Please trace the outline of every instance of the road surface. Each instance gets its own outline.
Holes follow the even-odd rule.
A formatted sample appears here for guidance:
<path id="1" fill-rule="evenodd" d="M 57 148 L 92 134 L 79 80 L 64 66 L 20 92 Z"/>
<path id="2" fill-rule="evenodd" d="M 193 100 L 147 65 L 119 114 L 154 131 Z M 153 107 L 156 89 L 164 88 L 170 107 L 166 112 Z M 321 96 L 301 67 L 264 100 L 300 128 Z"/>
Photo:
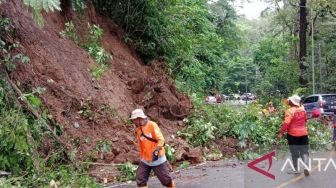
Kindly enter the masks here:
<path id="1" fill-rule="evenodd" d="M 172 174 L 177 187 L 180 188 L 256 188 L 254 187 L 263 188 L 324 188 L 336 188 L 336 163 L 334 167 L 331 161 L 336 162 L 336 156 L 334 150 L 322 153 L 311 153 L 312 161 L 311 170 L 311 176 L 306 177 L 302 174 L 295 175 L 293 174 L 287 174 L 291 167 L 287 164 L 282 172 L 281 170 L 285 163 L 288 156 L 285 156 L 278 160 L 273 159 L 272 167 L 269 172 L 275 176 L 275 180 L 265 176 L 247 167 L 248 160 L 244 162 L 232 160 L 208 162 L 204 164 L 174 172 Z M 157 178 L 152 176 L 149 181 L 148 186 L 151 188 L 158 188 L 162 187 Z M 106 187 L 113 188 L 127 188 L 136 187 L 136 184 L 133 182 L 129 184 L 114 185 Z M 267 170 L 268 166 L 268 162 L 264 161 L 257 165 L 255 165 L 261 168 Z M 316 159 L 323 158 L 327 160 L 322 160 L 319 166 Z M 328 163 L 329 162 L 328 168 L 324 171 Z M 321 170 L 317 169 L 320 165 Z"/>

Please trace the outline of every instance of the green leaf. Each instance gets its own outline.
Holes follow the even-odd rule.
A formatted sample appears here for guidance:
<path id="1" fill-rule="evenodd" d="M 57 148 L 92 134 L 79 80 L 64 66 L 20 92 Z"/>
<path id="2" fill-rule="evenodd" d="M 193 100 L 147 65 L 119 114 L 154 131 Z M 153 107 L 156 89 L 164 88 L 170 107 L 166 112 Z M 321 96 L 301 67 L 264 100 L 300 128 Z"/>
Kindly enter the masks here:
<path id="1" fill-rule="evenodd" d="M 28 64 L 30 62 L 30 58 L 29 57 L 24 55 L 22 58 L 22 62 L 25 64 Z"/>
<path id="2" fill-rule="evenodd" d="M 32 94 L 30 95 L 29 96 L 28 94 L 27 99 L 31 105 L 32 105 L 36 108 L 40 108 L 42 104 L 41 99 L 40 101 L 39 97 L 36 96 Z"/>
<path id="3" fill-rule="evenodd" d="M 56 10 L 60 11 L 61 9 L 60 5 L 60 1 L 58 0 L 23 0 L 24 4 L 34 9 L 35 10 L 44 10 L 48 12 L 48 11 L 52 11 Z"/>

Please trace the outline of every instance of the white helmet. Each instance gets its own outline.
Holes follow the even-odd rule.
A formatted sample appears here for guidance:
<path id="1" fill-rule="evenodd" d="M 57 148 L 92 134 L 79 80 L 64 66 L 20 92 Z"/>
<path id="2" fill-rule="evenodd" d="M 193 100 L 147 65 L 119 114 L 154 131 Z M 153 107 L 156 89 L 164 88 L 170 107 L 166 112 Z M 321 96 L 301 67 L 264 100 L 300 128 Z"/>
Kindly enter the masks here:
<path id="1" fill-rule="evenodd" d="M 137 118 L 141 118 L 144 119 L 148 117 L 144 114 L 144 113 L 142 109 L 136 109 L 134 110 L 133 110 L 131 114 L 131 118 L 130 119 L 132 120 Z"/>

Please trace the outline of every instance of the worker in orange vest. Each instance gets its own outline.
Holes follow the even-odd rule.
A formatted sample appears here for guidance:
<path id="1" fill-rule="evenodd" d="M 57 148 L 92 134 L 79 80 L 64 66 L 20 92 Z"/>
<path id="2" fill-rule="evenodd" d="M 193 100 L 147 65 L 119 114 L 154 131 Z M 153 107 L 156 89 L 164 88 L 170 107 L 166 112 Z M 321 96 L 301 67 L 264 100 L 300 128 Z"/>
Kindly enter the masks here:
<path id="1" fill-rule="evenodd" d="M 131 119 L 133 123 L 137 126 L 137 138 L 140 149 L 140 163 L 136 175 L 136 183 L 139 188 L 147 188 L 147 184 L 150 173 L 152 169 L 153 169 L 161 184 L 167 187 L 175 188 L 175 186 L 171 176 L 169 173 L 169 169 L 167 161 L 165 154 L 164 145 L 164 138 L 158 126 L 155 122 L 148 120 L 142 109 L 134 109 L 131 114 Z"/>
<path id="2" fill-rule="evenodd" d="M 308 166 L 309 155 L 308 151 L 309 147 L 307 126 L 306 125 L 307 120 L 307 116 L 306 112 L 304 108 L 300 103 L 301 98 L 297 95 L 294 95 L 288 98 L 288 105 L 291 107 L 286 110 L 285 114 L 285 118 L 282 124 L 282 126 L 279 132 L 278 137 L 279 141 L 282 138 L 283 134 L 287 132 L 287 138 L 289 147 L 292 157 L 294 169 L 290 172 L 295 174 L 299 173 L 298 168 L 298 160 L 300 156 Z M 309 174 L 308 169 L 304 169 L 304 173 L 307 177 Z"/>

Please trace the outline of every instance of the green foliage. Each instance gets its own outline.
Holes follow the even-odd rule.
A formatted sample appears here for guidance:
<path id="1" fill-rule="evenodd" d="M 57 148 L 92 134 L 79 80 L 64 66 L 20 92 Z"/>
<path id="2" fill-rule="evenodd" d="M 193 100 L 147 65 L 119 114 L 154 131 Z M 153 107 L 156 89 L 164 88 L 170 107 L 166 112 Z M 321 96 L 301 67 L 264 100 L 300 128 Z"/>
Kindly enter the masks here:
<path id="1" fill-rule="evenodd" d="M 0 151 L 1 149 L 0 158 L 0 168 L 3 170 L 10 171 L 18 175 L 21 171 L 21 169 L 28 169 L 28 170 L 32 168 L 32 160 L 30 155 L 29 146 L 26 136 L 28 127 L 30 126 L 27 119 L 24 114 L 17 110 L 12 109 L 4 111 L 0 114 L 0 138 L 1 136 L 0 145 Z"/>
<path id="2" fill-rule="evenodd" d="M 0 81 L 0 91 L 1 95 L 0 104 L 0 134 L 1 138 L 0 145 L 0 149 L 2 152 L 0 154 L 0 168 L 4 170 L 12 172 L 15 176 L 25 171 L 32 172 L 39 169 L 40 164 L 39 154 L 34 152 L 39 145 L 41 138 L 41 124 L 30 116 L 24 113 L 21 109 L 16 96 L 13 93 L 11 87 L 4 81 Z"/>
<path id="3" fill-rule="evenodd" d="M 239 140 L 238 145 L 242 148 L 246 148 L 249 140 L 255 144 L 261 144 L 270 145 L 274 143 L 276 138 L 279 126 L 281 123 L 281 118 L 277 116 L 266 116 L 261 113 L 262 109 L 261 105 L 256 104 L 252 104 L 246 107 L 241 107 L 238 109 L 233 109 L 230 107 L 223 105 L 207 105 L 203 106 L 201 105 L 197 107 L 193 115 L 189 118 L 188 122 L 190 122 L 192 126 L 189 125 L 184 131 L 191 135 L 193 134 L 194 129 L 199 129 L 199 131 L 204 133 L 194 134 L 194 136 L 190 136 L 190 141 L 199 143 L 195 145 L 202 145 L 208 141 L 214 140 L 214 138 L 222 138 L 225 136 L 233 136 Z M 209 138 L 203 142 L 199 142 L 197 138 L 199 137 L 203 138 L 207 135 L 207 131 L 203 130 L 201 126 L 194 122 L 203 122 L 203 124 L 208 124 L 210 123 L 213 127 L 213 133 L 214 137 Z"/>
<path id="4" fill-rule="evenodd" d="M 39 88 L 34 88 L 32 91 L 32 92 L 22 95 L 20 98 L 26 98 L 27 100 L 31 105 L 37 109 L 40 109 L 41 105 L 42 107 L 42 102 L 40 98 L 37 96 L 40 95 L 45 91 L 45 88 L 37 87 Z"/>
<path id="5" fill-rule="evenodd" d="M 106 153 L 111 151 L 111 143 L 110 141 L 102 140 L 100 142 L 99 140 L 96 144 L 96 150 L 100 151 L 98 152 Z"/>
<path id="6" fill-rule="evenodd" d="M 81 109 L 78 113 L 84 116 L 84 117 L 88 117 L 92 116 L 91 113 L 92 115 L 92 111 L 91 109 L 93 104 L 92 103 L 92 98 L 90 97 L 88 97 L 82 100 L 80 106 L 81 106 L 80 110 Z"/>
<path id="7" fill-rule="evenodd" d="M 86 45 L 85 44 L 85 48 L 91 56 L 98 64 L 102 66 L 107 65 L 108 60 L 112 57 L 106 52 L 104 48 L 101 47 L 97 44 L 92 44 L 94 43 Z"/>
<path id="8" fill-rule="evenodd" d="M 133 44 L 140 53 L 145 62 L 149 62 L 154 59 L 162 59 L 166 61 L 170 72 L 177 82 L 179 87 L 182 91 L 202 93 L 206 90 L 216 88 L 220 88 L 224 82 L 224 75 L 225 63 L 235 51 L 240 43 L 240 39 L 236 33 L 240 33 L 234 23 L 236 16 L 233 8 L 227 1 L 223 0 L 217 2 L 210 6 L 207 1 L 176 0 L 178 1 L 132 0 L 127 2 L 120 0 L 114 1 L 98 0 L 94 0 L 95 7 L 103 13 L 109 16 L 121 26 L 126 31 L 127 35 L 125 41 Z"/>
<path id="9" fill-rule="evenodd" d="M 60 166 L 59 168 L 47 174 L 46 175 L 45 173 L 46 177 L 38 178 L 36 179 L 41 181 L 46 180 L 45 183 L 49 183 L 51 180 L 55 180 L 61 187 L 91 187 L 96 188 L 100 187 L 99 184 L 94 181 L 86 174 L 83 175 L 81 171 L 76 172 L 76 171 L 73 167 L 69 166 Z"/>
<path id="10" fill-rule="evenodd" d="M 226 64 L 225 81 L 222 91 L 229 93 L 233 92 L 236 93 L 243 91 L 250 91 L 255 93 L 260 97 L 264 97 L 268 98 L 268 96 L 277 95 L 287 96 L 299 86 L 298 81 L 299 66 L 293 57 L 295 53 L 295 45 L 296 37 L 288 36 L 278 35 L 280 29 L 270 23 L 273 17 L 269 16 L 256 20 L 252 21 L 240 18 L 239 23 L 245 39 L 243 44 L 240 48 L 242 52 Z"/>
<path id="11" fill-rule="evenodd" d="M 52 12 L 56 10 L 59 11 L 61 10 L 60 3 L 61 3 L 60 0 L 22 0 L 23 3 L 27 6 L 31 8 L 32 8 L 33 13 L 34 17 L 37 22 L 39 26 L 43 26 L 43 17 L 41 13 L 42 11 L 43 10 L 47 12 L 51 11 Z M 0 5 L 3 1 L 7 1 L 5 0 L 0 0 Z"/>
<path id="12" fill-rule="evenodd" d="M 333 131 L 331 127 L 320 122 L 316 120 L 311 120 L 307 122 L 309 137 L 309 144 L 311 149 L 318 149 L 316 150 L 323 149 L 327 149 L 332 143 L 332 135 Z"/>
<path id="13" fill-rule="evenodd" d="M 27 95 L 27 99 L 31 105 L 32 105 L 36 108 L 40 108 L 42 104 L 41 100 L 36 96 L 32 94 L 28 96 Z"/>
<path id="14" fill-rule="evenodd" d="M 165 154 L 167 158 L 168 161 L 175 161 L 175 154 L 174 156 L 175 149 L 169 145 L 167 144 L 166 143 L 164 147 L 165 149 Z"/>
<path id="15" fill-rule="evenodd" d="M 314 18 L 314 21 L 308 21 L 308 25 L 307 50 L 306 65 L 307 69 L 303 76 L 309 81 L 305 95 L 310 95 L 313 91 L 312 50 L 314 50 L 315 78 L 315 87 L 316 93 L 331 93 L 335 91 L 335 79 L 334 75 L 336 71 L 335 66 L 335 29 L 335 19 L 336 5 L 335 1 L 317 0 L 312 1 L 307 1 L 307 18 Z M 281 48 L 278 52 L 283 52 L 286 50 L 285 57 L 286 57 L 285 61 L 293 62 L 291 67 L 295 69 L 292 83 L 285 82 L 283 83 L 290 84 L 291 90 L 293 90 L 293 84 L 297 85 L 299 72 L 298 70 L 299 62 L 299 31 L 298 6 L 293 6 L 290 4 L 294 4 L 299 1 L 281 1 L 282 6 L 278 6 L 280 1 L 268 1 L 278 7 L 276 10 L 268 9 L 260 22 L 269 24 L 263 26 L 268 32 L 263 37 L 268 39 L 277 38 L 281 39 L 281 44 L 277 43 L 268 44 L 263 47 L 269 48 L 270 56 L 278 60 L 276 51 L 273 51 L 277 46 L 286 45 L 287 49 Z M 287 71 L 283 77 L 287 79 L 289 71 Z M 312 23 L 314 23 L 314 31 L 312 34 Z M 310 46 L 313 44 L 312 39 L 314 40 L 314 46 Z M 264 49 L 262 51 L 266 52 L 268 50 Z M 321 53 L 318 52 L 320 48 Z M 314 34 L 313 38 L 310 37 Z M 267 85 L 273 84 L 272 82 Z"/>
<path id="16" fill-rule="evenodd" d="M 242 152 L 238 152 L 236 156 L 240 159 L 248 159 L 255 158 L 256 154 L 254 149 L 260 150 L 274 146 L 277 140 L 277 136 L 282 124 L 284 113 L 286 108 L 280 102 L 279 104 L 275 103 L 276 110 L 275 114 L 269 114 L 264 112 L 266 105 L 263 105 L 256 102 L 245 106 L 228 106 L 224 104 L 216 105 L 206 105 L 202 104 L 202 100 L 194 98 L 194 110 L 192 115 L 185 120 L 188 126 L 178 134 L 186 139 L 189 143 L 195 146 L 205 146 L 210 147 L 212 142 L 218 139 L 222 139 L 226 137 L 232 137 L 238 139 L 238 147 L 245 150 Z M 309 139 L 311 148 L 316 149 L 329 146 L 331 142 L 331 128 L 322 124 L 315 120 L 309 120 L 307 124 L 309 132 Z M 286 145 L 286 139 L 282 139 L 279 144 L 282 145 Z M 213 127 L 205 129 L 206 125 L 210 125 Z M 273 99 L 273 101 L 277 101 L 279 99 Z"/>
<path id="17" fill-rule="evenodd" d="M 7 179 L 5 178 L 0 178 L 0 187 L 13 187 L 13 183 Z M 16 186 L 19 188 L 22 186 Z"/>
<path id="18" fill-rule="evenodd" d="M 0 17 L 0 58 L 1 56 L 0 64 L 6 65 L 5 66 L 6 70 L 10 72 L 14 70 L 16 68 L 16 64 L 19 62 L 26 64 L 30 61 L 28 57 L 22 53 L 21 54 L 22 48 L 20 44 L 20 43 L 15 40 L 12 39 L 16 39 L 16 35 L 15 30 L 11 24 L 10 20 L 7 18 Z"/>
<path id="19" fill-rule="evenodd" d="M 131 164 L 133 163 L 127 162 L 125 163 L 121 166 L 120 166 L 119 170 L 121 171 L 122 175 L 121 179 L 120 180 L 122 181 L 135 180 L 137 167 L 139 166 L 135 165 Z"/>
<path id="20" fill-rule="evenodd" d="M 282 121 L 279 115 L 280 115 L 284 112 L 277 112 L 281 114 L 271 115 L 265 115 L 262 113 L 262 109 L 261 105 L 252 104 L 250 105 L 240 113 L 241 118 L 239 118 L 237 123 L 232 129 L 231 135 L 239 139 L 238 145 L 242 148 L 247 148 L 247 141 L 250 141 L 258 146 L 263 145 L 269 146 L 274 144 L 276 140 L 278 131 L 279 131 Z"/>
<path id="21" fill-rule="evenodd" d="M 84 13 L 84 9 L 87 8 L 85 2 L 87 1 L 85 0 L 73 0 L 71 1 L 72 7 L 73 10 L 78 12 L 82 14 Z"/>
<path id="22" fill-rule="evenodd" d="M 314 35 L 315 43 L 315 77 L 316 91 L 319 93 L 334 93 L 336 89 L 336 80 L 334 76 L 333 76 L 336 72 L 336 43 L 335 39 L 336 35 L 335 30 L 335 24 L 336 22 L 335 15 L 332 16 L 328 10 L 323 11 L 319 11 L 322 15 L 318 17 L 315 22 L 314 28 L 315 36 Z M 324 4 L 315 4 L 320 6 L 329 4 L 331 9 L 333 7 L 331 12 L 335 12 L 336 8 L 336 4 L 332 1 L 328 2 L 324 2 Z M 309 78 L 312 78 L 312 71 L 313 70 L 309 69 Z M 312 87 L 309 88 L 310 94 L 312 91 Z M 312 79 L 309 80 L 312 82 Z"/>
<path id="23" fill-rule="evenodd" d="M 55 9 L 56 10 L 60 11 L 61 9 L 60 4 L 60 0 L 22 0 L 23 3 L 27 6 L 31 8 L 32 8 L 33 14 L 36 21 L 39 26 L 43 26 L 43 17 L 41 13 L 42 9 L 43 10 L 47 12 L 51 11 L 52 13 Z M 5 1 L 7 0 L 0 0 L 0 4 Z"/>
<path id="24" fill-rule="evenodd" d="M 35 161 L 39 163 L 43 160 L 39 158 L 39 153 L 31 153 L 37 150 L 31 150 L 35 146 L 42 147 L 40 145 L 42 136 L 48 136 L 49 133 L 44 130 L 41 124 L 30 116 L 22 112 L 21 107 L 14 102 L 18 99 L 12 92 L 12 90 L 6 82 L 0 78 L 0 138 L 0 169 L 3 170 L 12 172 L 14 176 L 0 179 L 0 187 L 21 187 L 47 187 L 52 180 L 60 187 L 99 187 L 97 183 L 91 179 L 88 175 L 85 175 L 83 169 L 76 171 L 74 167 L 70 166 L 64 166 L 59 164 L 64 163 L 64 150 L 59 150 L 47 157 L 48 160 L 39 164 L 36 164 Z M 37 94 L 43 92 L 43 88 L 37 88 L 31 92 Z M 40 166 L 39 174 L 35 171 L 36 165 Z M 75 154 L 76 150 L 71 150 L 72 154 Z M 77 156 L 70 155 L 70 159 Z M 28 100 L 31 95 L 26 96 Z M 57 149 L 57 143 L 54 148 Z M 18 176 L 23 174 L 24 172 L 24 176 Z"/>
<path id="25" fill-rule="evenodd" d="M 93 109 L 92 97 L 88 97 L 82 100 L 80 105 L 81 107 L 80 106 L 80 111 L 77 112 L 85 118 L 90 119 L 88 120 L 92 121 L 96 118 L 96 114 Z"/>
<path id="26" fill-rule="evenodd" d="M 65 30 L 63 30 L 60 32 L 60 36 L 64 38 L 67 38 L 71 40 L 77 44 L 79 43 L 79 41 L 78 36 L 77 36 L 75 27 L 72 21 L 70 21 L 65 23 Z"/>
<path id="27" fill-rule="evenodd" d="M 39 10 L 39 11 L 43 10 L 49 12 L 49 11 L 53 12 L 55 10 L 61 11 L 60 2 L 59 0 L 23 0 L 24 4 L 34 9 L 35 10 Z"/>
<path id="28" fill-rule="evenodd" d="M 263 74 L 267 68 L 268 67 L 274 65 L 276 62 L 273 61 L 273 59 L 284 59 L 288 53 L 289 46 L 286 43 L 286 41 L 280 38 L 268 37 L 266 37 L 260 41 L 257 46 L 257 48 L 254 52 L 254 61 L 259 67 L 259 69 Z"/>
<path id="29" fill-rule="evenodd" d="M 204 105 L 202 99 L 198 99 L 194 96 L 193 100 L 194 102 L 194 111 L 192 115 L 188 117 L 185 121 L 187 123 L 188 127 L 180 132 L 179 134 L 188 140 L 192 145 L 197 146 L 207 143 L 215 138 L 220 138 L 226 135 L 228 135 L 233 126 L 238 123 L 238 119 L 237 112 L 223 105 Z"/>
<path id="30" fill-rule="evenodd" d="M 59 151 L 58 144 L 54 144 L 56 151 L 44 161 L 39 157 L 38 148 L 44 147 L 40 145 L 42 137 L 48 137 L 51 133 L 45 130 L 44 126 L 41 122 L 36 120 L 29 115 L 23 112 L 17 98 L 13 92 L 13 90 L 1 73 L 0 78 L 0 129 L 0 170 L 11 171 L 14 175 L 6 179 L 0 178 L 0 186 L 21 187 L 36 187 L 47 186 L 51 180 L 55 180 L 58 186 L 67 187 L 79 186 L 90 187 L 98 187 L 96 183 L 92 181 L 89 177 L 81 175 L 79 178 L 75 178 L 77 172 L 71 167 L 66 170 L 62 169 L 55 169 L 55 167 L 59 167 L 61 162 L 64 163 L 64 151 Z M 21 47 L 16 41 L 15 31 L 9 20 L 1 17 L 0 22 L 0 45 L 1 49 L 0 53 L 1 59 L 0 63 L 9 71 L 13 71 L 18 60 L 24 63 L 29 63 L 29 58 L 23 55 Z M 39 97 L 44 91 L 44 88 L 35 88 L 30 92 L 19 97 L 25 98 L 31 105 L 37 109 L 42 110 L 41 114 L 43 118 L 51 118 L 47 111 L 42 109 L 42 103 Z M 70 154 L 70 158 L 75 158 L 76 156 Z M 75 154 L 76 150 L 72 150 L 72 154 Z M 61 179 L 57 179 L 56 174 Z M 24 174 L 24 176 L 17 176 Z"/>
<path id="31" fill-rule="evenodd" d="M 276 92 L 278 91 L 282 94 L 289 95 L 294 89 L 298 87 L 298 77 L 299 67 L 292 61 L 288 60 L 287 55 L 288 57 L 290 46 L 285 39 L 270 37 L 265 37 L 265 39 L 261 40 L 258 44 L 256 49 L 254 53 L 254 58 L 253 62 L 259 67 L 260 75 L 256 80 L 253 90 L 261 96 L 275 95 L 280 94 Z"/>
<path id="32" fill-rule="evenodd" d="M 258 155 L 258 154 L 248 149 L 242 152 L 237 153 L 237 155 L 236 155 L 238 160 L 250 160 L 255 159 L 261 156 Z"/>
<path id="33" fill-rule="evenodd" d="M 30 150 L 36 143 L 29 143 L 28 138 L 33 134 L 33 140 L 39 141 L 39 136 L 36 132 L 38 129 L 38 123 L 33 120 L 30 116 L 24 114 L 17 102 L 17 98 L 13 94 L 11 89 L 3 77 L 1 72 L 0 79 L 0 138 L 1 136 L 0 145 L 0 169 L 10 171 L 16 175 L 25 170 L 33 170 L 32 154 Z M 20 46 L 16 41 L 15 30 L 12 26 L 10 20 L 5 18 L 0 17 L 0 55 L 1 59 L 0 64 L 4 64 L 7 71 L 11 71 L 15 69 L 15 64 L 17 61 L 28 62 L 29 58 L 20 53 Z"/>
<path id="34" fill-rule="evenodd" d="M 105 65 L 101 65 L 103 66 L 96 66 L 90 69 L 90 73 L 93 78 L 97 80 L 101 78 L 101 77 L 104 72 L 105 71 L 107 70 L 107 66 Z"/>
<path id="35" fill-rule="evenodd" d="M 223 157 L 223 156 L 222 152 L 218 149 L 214 147 L 212 148 L 208 151 L 204 152 L 204 156 L 206 160 L 212 161 L 216 161 L 222 159 Z"/>
<path id="36" fill-rule="evenodd" d="M 75 25 L 70 21 L 65 24 L 66 27 L 65 30 L 61 31 L 60 34 L 63 38 L 67 38 L 73 41 L 84 48 L 96 62 L 99 65 L 90 69 L 90 73 L 93 78 L 96 79 L 100 79 L 104 71 L 107 70 L 108 66 L 108 61 L 113 57 L 101 46 L 100 42 L 101 38 L 103 35 L 103 29 L 102 29 L 97 25 L 92 25 L 88 24 L 89 30 L 89 34 L 87 42 L 83 44 L 79 44 L 79 39 L 77 35 Z"/>
<path id="37" fill-rule="evenodd" d="M 91 26 L 89 23 L 88 25 L 90 32 L 89 31 L 90 35 L 90 39 L 89 42 L 92 43 L 98 43 L 101 39 L 101 38 L 103 35 L 103 29 L 99 27 L 100 26 L 94 24 L 94 25 Z"/>
<path id="38" fill-rule="evenodd" d="M 99 26 L 95 25 L 89 26 L 90 32 L 89 41 L 83 46 L 88 52 L 95 61 L 101 66 L 106 66 L 108 61 L 113 57 L 107 52 L 105 50 L 100 44 L 100 41 L 103 34 L 103 31 Z"/>
<path id="39" fill-rule="evenodd" d="M 14 34 L 14 29 L 12 25 L 11 26 L 11 21 L 7 18 L 5 18 L 1 17 L 0 22 L 0 28 L 1 36 L 3 36 L 7 33 Z"/>
<path id="40" fill-rule="evenodd" d="M 30 175 L 24 178 L 18 177 L 9 178 L 4 181 L 5 183 L 10 184 L 15 187 L 48 187 L 52 184 L 61 187 L 89 187 L 96 188 L 100 187 L 98 183 L 93 180 L 81 169 L 77 171 L 74 167 L 66 165 L 61 165 L 54 169 L 47 169 L 42 173 L 38 175 Z M 1 179 L 0 182 L 1 184 Z"/>
<path id="41" fill-rule="evenodd" d="M 188 128 L 180 132 L 178 132 L 178 135 L 184 137 L 188 142 L 193 144 L 194 146 L 198 146 L 202 145 L 215 138 L 214 133 L 217 128 L 216 127 L 212 125 L 212 123 L 204 121 L 205 120 L 201 117 L 197 119 L 196 118 L 191 121 L 186 121 L 187 125 L 188 123 Z"/>
<path id="42" fill-rule="evenodd" d="M 185 169 L 189 167 L 190 163 L 189 161 L 183 161 L 177 168 L 178 170 Z"/>

